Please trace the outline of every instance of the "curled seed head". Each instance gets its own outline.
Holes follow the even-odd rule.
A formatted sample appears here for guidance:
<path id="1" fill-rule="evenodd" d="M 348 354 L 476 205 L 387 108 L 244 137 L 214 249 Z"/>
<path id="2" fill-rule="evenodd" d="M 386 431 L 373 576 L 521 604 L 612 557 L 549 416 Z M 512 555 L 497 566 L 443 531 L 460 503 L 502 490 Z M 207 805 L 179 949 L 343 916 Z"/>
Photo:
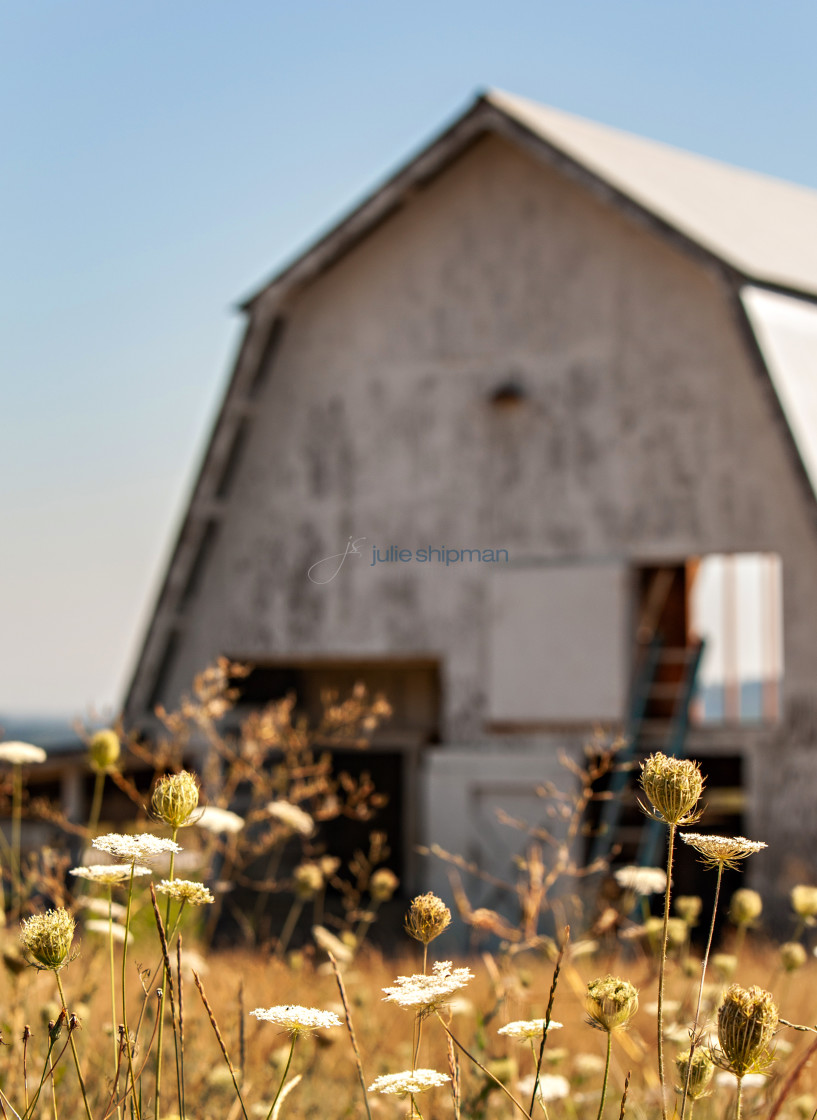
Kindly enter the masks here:
<path id="1" fill-rule="evenodd" d="M 698 764 L 691 760 L 668 757 L 660 752 L 652 755 L 642 764 L 641 785 L 656 814 L 669 825 L 683 825 L 692 823 L 696 819 L 696 807 L 704 786 L 704 780 Z"/>
<path id="2" fill-rule="evenodd" d="M 380 903 L 389 901 L 399 886 L 399 879 L 389 868 L 379 868 L 372 875 L 369 882 L 369 892 L 373 900 Z"/>
<path id="3" fill-rule="evenodd" d="M 758 892 L 747 888 L 740 888 L 734 892 L 730 904 L 729 913 L 730 919 L 736 926 L 748 926 L 757 920 L 762 913 L 763 907 L 762 899 Z"/>
<path id="4" fill-rule="evenodd" d="M 199 780 L 192 774 L 183 770 L 179 774 L 166 775 L 159 779 L 153 792 L 151 806 L 155 816 L 174 829 L 190 824 L 199 802 Z"/>
<path id="5" fill-rule="evenodd" d="M 692 1100 L 696 1100 L 706 1095 L 708 1087 L 714 1074 L 714 1065 L 710 1055 L 706 1049 L 698 1048 L 693 1052 L 691 1062 L 689 1049 L 676 1057 L 676 1063 L 680 1084 L 681 1092 L 686 1084 L 688 1070 L 689 1076 L 688 1096 Z"/>
<path id="6" fill-rule="evenodd" d="M 415 898 L 410 905 L 405 918 L 405 928 L 408 935 L 426 945 L 443 933 L 451 921 L 451 912 L 441 899 L 433 893 L 429 892 Z"/>
<path id="7" fill-rule="evenodd" d="M 727 991 L 718 1013 L 718 1039 L 720 1047 L 719 1062 L 738 1077 L 758 1071 L 768 1064 L 770 1043 L 778 1025 L 778 1011 L 771 994 L 756 986 L 745 989 L 734 983 Z"/>
<path id="8" fill-rule="evenodd" d="M 609 975 L 588 983 L 585 1006 L 589 1017 L 589 1024 L 607 1033 L 626 1027 L 638 1008 L 638 991 L 629 981 Z"/>
<path id="9" fill-rule="evenodd" d="M 75 929 L 75 921 L 66 909 L 60 908 L 30 917 L 21 923 L 20 939 L 27 954 L 44 969 L 59 971 L 68 961 Z"/>
<path id="10" fill-rule="evenodd" d="M 780 946 L 780 957 L 782 966 L 786 972 L 793 972 L 804 966 L 807 960 L 807 954 L 803 945 L 798 942 L 786 942 Z"/>
<path id="11" fill-rule="evenodd" d="M 121 751 L 121 745 L 119 737 L 113 729 L 103 729 L 96 732 L 91 739 L 89 745 L 89 753 L 91 766 L 94 770 L 104 772 L 113 768 L 119 759 Z"/>

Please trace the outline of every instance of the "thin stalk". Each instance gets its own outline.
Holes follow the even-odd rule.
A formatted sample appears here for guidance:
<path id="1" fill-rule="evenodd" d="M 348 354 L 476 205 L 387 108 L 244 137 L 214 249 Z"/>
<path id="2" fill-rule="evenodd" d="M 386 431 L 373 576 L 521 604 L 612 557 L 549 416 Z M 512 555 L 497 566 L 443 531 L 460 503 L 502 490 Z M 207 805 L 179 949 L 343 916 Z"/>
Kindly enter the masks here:
<path id="1" fill-rule="evenodd" d="M 626 1104 L 631 1076 L 631 1071 L 628 1072 L 625 1078 L 620 1109 L 619 1120 L 624 1120 Z"/>
<path id="2" fill-rule="evenodd" d="M 151 900 L 158 931 L 164 964 L 164 985 L 159 991 L 158 1012 L 160 1017 L 158 1025 L 159 1035 L 159 1047 L 161 1047 L 162 1021 L 162 1012 L 165 1001 L 165 990 L 169 994 L 173 1034 L 179 1107 L 181 1107 L 181 1095 L 178 1037 L 177 1031 L 172 971 L 167 942 L 153 884 L 150 887 Z M 156 1094 L 154 1108 L 154 1120 L 160 1120 L 160 1106 L 159 1087 L 161 1072 L 161 1048 L 157 1055 Z M 168 897 L 167 911 L 169 916 L 170 898 Z M 171 863 L 171 876 L 174 871 Z"/>
<path id="3" fill-rule="evenodd" d="M 297 1032 L 293 1032 L 292 1039 L 288 1056 L 281 1082 L 277 1091 L 271 1107 L 267 1115 L 266 1120 L 271 1120 L 277 1103 L 283 1089 L 290 1066 L 297 1036 Z"/>
<path id="4" fill-rule="evenodd" d="M 109 900 L 109 953 L 112 1021 L 112 1040 L 114 1048 L 114 1070 L 118 1073 L 121 1057 L 121 1053 L 117 1037 L 115 982 L 115 961 L 112 912 L 113 892 L 113 884 L 108 884 Z M 121 1115 L 117 1108 L 117 1117 Z"/>
<path id="5" fill-rule="evenodd" d="M 329 951 L 328 956 L 333 969 L 344 1009 L 347 1028 L 355 1057 L 356 1065 L 368 1120 L 372 1120 L 362 1063 L 352 1021 L 345 989 L 337 961 L 333 954 Z"/>
<path id="6" fill-rule="evenodd" d="M 88 825 L 87 824 L 88 831 L 91 836 L 96 832 L 100 819 L 101 813 L 105 775 L 105 770 L 96 770 L 93 798 Z"/>
<path id="7" fill-rule="evenodd" d="M 661 1089 L 661 1098 L 662 1120 L 667 1120 L 666 1091 L 664 1065 L 663 1042 L 663 1012 L 665 967 L 666 963 L 671 886 L 671 878 L 676 828 L 676 824 L 670 823 L 669 828 L 668 852 L 661 952 L 659 974 L 657 1029 L 658 1066 Z"/>
<path id="8" fill-rule="evenodd" d="M 58 1120 L 58 1113 L 56 1091 L 56 1087 L 53 1072 L 54 1068 L 52 1059 L 49 1053 L 49 1062 L 50 1084 L 52 1103 L 52 1107 L 54 1120 Z"/>
<path id="9" fill-rule="evenodd" d="M 702 1003 L 705 978 L 713 937 L 723 871 L 723 863 L 719 860 L 718 867 L 718 872 L 712 916 L 705 953 L 702 963 L 701 974 L 695 1017 L 693 1025 L 686 1075 L 681 1104 L 680 1117 L 684 1120 L 685 1111 L 692 1069 L 692 1059 L 698 1043 L 698 1028 Z"/>
<path id="10" fill-rule="evenodd" d="M 122 959 L 122 1018 L 128 1062 L 128 1073 L 131 1083 L 134 1103 L 137 1117 L 141 1120 L 141 1112 L 136 1097 L 136 1083 L 134 1074 L 133 1053 L 128 1027 L 127 1012 L 126 983 L 127 974 L 126 970 L 129 930 L 131 914 L 135 863 L 132 863 L 129 882 Z M 127 1097 L 127 1079 L 126 1086 L 125 1101 Z"/>
<path id="11" fill-rule="evenodd" d="M 161 1120 L 160 1109 L 161 1080 L 163 1051 L 163 1042 L 164 1008 L 165 1000 L 164 993 L 168 984 L 172 984 L 166 943 L 163 947 L 163 955 L 165 977 L 161 988 L 162 994 L 159 999 L 158 1014 L 158 1031 L 154 1110 L 154 1120 Z M 165 929 L 169 928 L 172 896 L 168 895 L 167 899 L 164 925 Z M 175 851 L 171 850 L 170 858 L 169 879 L 170 883 L 174 880 L 175 858 Z M 175 844 L 178 830 L 175 826 L 172 830 L 172 840 Z M 164 930 L 160 930 L 160 938 L 164 938 Z"/>
<path id="12" fill-rule="evenodd" d="M 597 1120 L 601 1120 L 604 1108 L 608 1081 L 611 1057 L 612 1039 L 612 1031 L 607 1031 L 607 1042 L 606 1061 L 599 1110 L 597 1116 Z"/>
<path id="13" fill-rule="evenodd" d="M 538 1088 L 545 1047 L 547 1040 L 549 1026 L 551 1019 L 557 986 L 563 959 L 570 937 L 570 925 L 565 925 L 564 934 L 554 968 L 549 995 L 545 1019 L 545 1026 L 540 1043 L 538 1058 L 534 1051 L 535 1065 L 535 1074 L 530 1106 L 529 1115 L 532 1119 L 536 1095 Z M 543 1101 L 543 1108 L 547 1119 L 547 1110 Z"/>
<path id="14" fill-rule="evenodd" d="M 245 1120 L 249 1120 L 233 1066 L 229 1056 L 214 1014 L 209 1004 L 199 975 L 193 970 L 193 977 L 217 1040 L 230 1073 L 242 1112 Z"/>
<path id="15" fill-rule="evenodd" d="M 54 975 L 56 980 L 63 1010 L 66 1016 L 69 1040 L 82 1096 L 87 1120 L 92 1120 L 91 1112 L 88 1102 L 86 1089 L 73 1036 L 74 1032 L 71 1025 L 71 1020 L 68 1013 L 63 989 L 59 973 L 55 971 Z"/>
<path id="16" fill-rule="evenodd" d="M 177 977 L 179 996 L 179 1050 L 181 1081 L 180 1120 L 186 1120 L 185 1086 L 184 1071 L 184 1026 L 183 1003 L 183 983 L 181 962 L 182 944 L 182 936 L 180 932 L 177 943 Z"/>
<path id="17" fill-rule="evenodd" d="M 502 1082 L 459 1042 L 450 1030 L 438 1012 L 435 1013 L 447 1035 L 458 1049 L 486 1075 L 502 1091 L 521 1113 L 525 1117 L 529 1119 L 530 1113 L 513 1095 Z"/>
<path id="18" fill-rule="evenodd" d="M 539 1083 L 539 1079 L 540 1069 L 537 1063 L 537 1052 L 531 1037 L 530 1044 L 535 1070 L 534 1085 L 532 1098 L 529 1115 L 532 1119 L 536 1097 L 536 1094 Z M 549 1120 L 546 1104 L 543 1099 L 539 1099 L 545 1116 L 545 1120 Z"/>
<path id="19" fill-rule="evenodd" d="M 736 1106 L 735 1116 L 735 1120 L 741 1120 L 742 1106 L 742 1086 L 743 1076 L 738 1077 Z"/>
<path id="20" fill-rule="evenodd" d="M 49 1043 L 46 1058 L 43 1067 L 43 1071 L 38 1085 L 31 1103 L 26 1102 L 26 1107 L 23 1116 L 23 1120 L 25 1120 L 34 1109 L 38 1101 L 41 1091 L 49 1072 L 52 1052 L 54 1043 L 52 1038 L 49 1036 Z"/>
<path id="21" fill-rule="evenodd" d="M 292 935 L 294 931 L 303 908 L 304 900 L 296 897 L 293 902 L 281 933 L 276 950 L 277 955 L 283 957 Z"/>
<path id="22" fill-rule="evenodd" d="M 28 1041 L 31 1035 L 30 1029 L 26 1023 L 24 1028 L 23 1037 L 23 1066 L 24 1088 L 24 1093 L 25 1113 L 27 1113 L 29 1108 L 28 1079 L 27 1074 L 27 1055 Z"/>

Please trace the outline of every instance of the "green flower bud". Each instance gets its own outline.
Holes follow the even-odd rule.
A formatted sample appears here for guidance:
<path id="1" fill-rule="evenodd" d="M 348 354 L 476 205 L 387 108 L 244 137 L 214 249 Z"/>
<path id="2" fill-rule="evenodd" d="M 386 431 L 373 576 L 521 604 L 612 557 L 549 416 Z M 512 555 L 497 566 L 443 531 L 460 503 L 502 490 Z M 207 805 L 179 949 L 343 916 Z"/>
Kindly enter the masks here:
<path id="1" fill-rule="evenodd" d="M 114 768 L 119 759 L 121 752 L 121 745 L 119 737 L 113 729 L 104 729 L 96 732 L 92 737 L 89 744 L 90 766 L 97 771 L 107 771 Z"/>
<path id="2" fill-rule="evenodd" d="M 199 786 L 198 779 L 186 770 L 176 774 L 163 776 L 157 783 L 153 792 L 151 806 L 154 815 L 170 827 L 176 829 L 192 823 L 192 817 L 198 807 L 199 797 Z"/>
<path id="3" fill-rule="evenodd" d="M 782 966 L 786 972 L 793 972 L 804 966 L 807 960 L 807 954 L 803 945 L 798 942 L 788 942 L 780 945 L 780 957 Z"/>
<path id="4" fill-rule="evenodd" d="M 817 887 L 805 885 L 798 885 L 791 889 L 790 897 L 792 908 L 799 917 L 806 919 L 808 924 L 813 924 L 813 920 L 817 914 Z"/>
<path id="5" fill-rule="evenodd" d="M 677 896 L 674 902 L 674 908 L 678 917 L 682 920 L 690 927 L 695 926 L 699 919 L 702 907 L 702 899 L 698 896 Z"/>
<path id="6" fill-rule="evenodd" d="M 27 954 L 43 968 L 57 972 L 67 963 L 71 948 L 76 923 L 67 910 L 61 908 L 30 917 L 21 923 L 20 939 Z"/>
<path id="7" fill-rule="evenodd" d="M 691 760 L 672 758 L 659 752 L 652 755 L 642 764 L 641 785 L 657 816 L 661 817 L 668 825 L 684 825 L 693 823 L 697 819 L 696 807 L 704 786 L 704 780 L 698 764 Z"/>
<path id="8" fill-rule="evenodd" d="M 369 882 L 369 892 L 373 900 L 380 903 L 390 900 L 399 885 L 399 879 L 389 868 L 379 868 L 372 875 Z"/>
<path id="9" fill-rule="evenodd" d="M 740 888 L 734 892 L 730 903 L 729 916 L 731 921 L 738 926 L 747 926 L 753 923 L 760 917 L 763 907 L 762 898 L 756 891 L 746 888 Z"/>

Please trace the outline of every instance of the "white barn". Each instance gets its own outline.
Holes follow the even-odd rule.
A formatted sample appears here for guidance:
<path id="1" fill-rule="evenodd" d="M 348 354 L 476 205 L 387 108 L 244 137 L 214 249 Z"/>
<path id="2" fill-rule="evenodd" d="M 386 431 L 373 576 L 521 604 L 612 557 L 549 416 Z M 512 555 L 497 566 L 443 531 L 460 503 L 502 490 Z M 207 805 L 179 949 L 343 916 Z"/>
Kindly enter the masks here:
<path id="1" fill-rule="evenodd" d="M 520 816 L 531 812 L 531 787 L 558 776 L 557 747 L 576 749 L 596 725 L 627 725 L 634 668 L 647 639 L 658 633 L 668 651 L 691 648 L 700 633 L 708 638 L 702 698 L 694 702 L 685 750 L 712 771 L 713 821 L 736 815 L 747 834 L 771 843 L 753 870 L 759 884 L 778 891 L 815 874 L 810 806 L 817 790 L 817 444 L 817 398 L 806 362 L 817 300 L 817 193 L 634 137 L 500 92 L 487 93 L 350 215 L 245 303 L 246 331 L 127 696 L 126 719 L 151 733 L 156 703 L 173 704 L 198 670 L 221 654 L 258 665 L 257 688 L 271 698 L 293 686 L 308 707 L 322 685 L 365 680 L 393 700 L 395 717 L 373 743 L 372 755 L 395 780 L 394 818 L 410 888 L 439 883 L 413 847 L 434 842 L 500 868 L 510 842 L 494 820 L 497 804 Z M 651 714 L 657 720 L 679 674 L 670 667 L 657 675 Z"/>

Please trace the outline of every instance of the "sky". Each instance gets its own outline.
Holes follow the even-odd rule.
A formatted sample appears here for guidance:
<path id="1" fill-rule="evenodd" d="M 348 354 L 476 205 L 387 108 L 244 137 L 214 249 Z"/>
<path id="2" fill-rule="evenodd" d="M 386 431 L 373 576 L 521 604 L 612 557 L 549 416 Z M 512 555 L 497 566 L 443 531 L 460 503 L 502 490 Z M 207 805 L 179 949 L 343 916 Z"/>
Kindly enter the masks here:
<path id="1" fill-rule="evenodd" d="M 0 97 L 4 120 L 0 175 L 3 262 L 0 450 L 0 713 L 80 713 L 116 710 L 124 691 L 240 335 L 238 303 L 467 105 L 479 89 L 494 85 L 635 133 L 816 188 L 817 5 L 809 1 L 611 0 L 392 3 L 254 0 L 6 0 L 0 7 Z"/>

